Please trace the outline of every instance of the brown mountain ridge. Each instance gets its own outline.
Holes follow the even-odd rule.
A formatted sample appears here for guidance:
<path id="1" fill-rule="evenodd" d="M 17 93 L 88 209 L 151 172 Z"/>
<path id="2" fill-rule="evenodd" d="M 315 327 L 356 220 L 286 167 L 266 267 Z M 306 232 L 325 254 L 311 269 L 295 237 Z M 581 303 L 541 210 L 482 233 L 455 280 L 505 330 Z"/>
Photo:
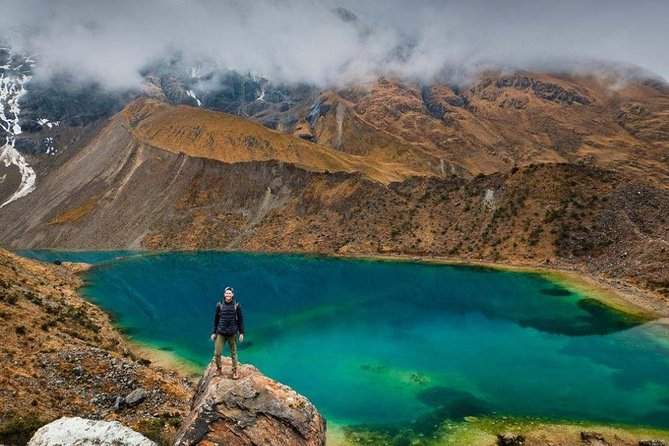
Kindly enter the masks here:
<path id="1" fill-rule="evenodd" d="M 321 129 L 333 128 L 337 113 L 346 121 L 359 121 L 370 125 L 377 131 L 414 145 L 439 160 L 442 173 L 454 173 L 462 176 L 491 173 L 534 163 L 557 162 L 584 162 L 606 167 L 632 170 L 641 175 L 650 175 L 667 184 L 667 170 L 669 106 L 669 87 L 648 81 L 622 84 L 614 79 L 590 76 L 562 76 L 539 73 L 518 72 L 513 74 L 487 73 L 463 89 L 443 84 L 424 86 L 383 79 L 365 88 L 353 88 L 323 95 L 327 111 L 314 122 L 314 140 L 336 146 L 332 133 Z M 343 125 L 342 136 L 338 139 L 343 150 L 359 151 L 364 134 L 354 125 Z"/>

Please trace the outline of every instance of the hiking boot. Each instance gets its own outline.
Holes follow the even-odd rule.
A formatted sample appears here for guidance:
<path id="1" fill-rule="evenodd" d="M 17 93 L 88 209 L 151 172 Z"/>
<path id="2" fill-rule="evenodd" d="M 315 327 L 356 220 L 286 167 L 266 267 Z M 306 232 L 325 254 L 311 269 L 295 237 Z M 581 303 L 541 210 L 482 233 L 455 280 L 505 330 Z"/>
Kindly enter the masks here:
<path id="1" fill-rule="evenodd" d="M 233 380 L 237 380 L 239 377 L 239 375 L 237 371 L 234 371 L 232 374 L 232 378 Z"/>
<path id="2" fill-rule="evenodd" d="M 221 368 L 217 368 L 215 373 L 214 376 L 221 376 L 222 374 L 222 370 Z"/>

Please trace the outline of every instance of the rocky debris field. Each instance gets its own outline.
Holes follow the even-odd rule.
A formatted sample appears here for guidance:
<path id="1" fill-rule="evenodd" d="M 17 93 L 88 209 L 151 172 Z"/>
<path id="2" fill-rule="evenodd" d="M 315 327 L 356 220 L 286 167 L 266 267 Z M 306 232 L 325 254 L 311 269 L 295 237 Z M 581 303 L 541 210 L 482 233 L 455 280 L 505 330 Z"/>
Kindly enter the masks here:
<path id="1" fill-rule="evenodd" d="M 183 408 L 183 399 L 174 399 L 174 385 L 188 389 L 191 384 L 187 379 L 181 378 L 174 371 L 161 371 L 161 378 L 168 378 L 173 382 L 162 382 L 148 366 L 148 361 L 141 359 L 137 361 L 127 357 L 117 356 L 99 348 L 90 347 L 39 353 L 37 357 L 37 366 L 42 372 L 38 379 L 37 386 L 42 387 L 47 386 L 55 401 L 70 402 L 69 410 L 91 419 L 122 419 L 127 423 L 137 425 L 146 418 L 165 418 L 174 426 L 182 416 Z"/>

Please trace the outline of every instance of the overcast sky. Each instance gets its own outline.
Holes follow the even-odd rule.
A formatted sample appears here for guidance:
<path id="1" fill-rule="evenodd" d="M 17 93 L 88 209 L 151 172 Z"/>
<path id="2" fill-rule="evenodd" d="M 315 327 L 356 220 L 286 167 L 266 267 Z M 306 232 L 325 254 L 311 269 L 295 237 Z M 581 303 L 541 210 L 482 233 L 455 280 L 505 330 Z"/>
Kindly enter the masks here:
<path id="1" fill-rule="evenodd" d="M 16 49 L 38 54 L 38 74 L 46 75 L 61 69 L 75 69 L 81 76 L 99 79 L 112 89 L 137 86 L 141 80 L 140 70 L 148 64 L 178 51 L 192 60 L 206 59 L 220 67 L 252 71 L 276 81 L 315 83 L 322 86 L 369 79 L 381 74 L 425 80 L 446 76 L 456 80 L 464 79 L 487 67 L 557 70 L 581 69 L 597 61 L 636 65 L 669 80 L 669 1 L 567 0 L 466 0 L 456 1 L 342 0 L 338 1 L 306 0 L 0 0 L 0 35 Z M 359 18 L 353 22 L 334 12 L 336 7 L 344 7 Z"/>

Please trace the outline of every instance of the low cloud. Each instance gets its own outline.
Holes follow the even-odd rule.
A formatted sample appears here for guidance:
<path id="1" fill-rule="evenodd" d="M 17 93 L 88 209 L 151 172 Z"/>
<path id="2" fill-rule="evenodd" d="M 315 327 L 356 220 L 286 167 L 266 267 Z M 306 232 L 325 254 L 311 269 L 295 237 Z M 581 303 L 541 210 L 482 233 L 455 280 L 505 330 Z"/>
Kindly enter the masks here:
<path id="1" fill-rule="evenodd" d="M 558 70 L 589 70 L 623 66 L 622 73 L 636 73 L 634 65 L 669 79 L 669 29 L 664 22 L 669 14 L 669 3 L 663 1 L 567 0 L 556 2 L 537 0 L 495 0 L 427 1 L 371 0 L 367 1 L 267 0 L 120 0 L 112 1 L 70 0 L 0 0 L 0 37 L 18 51 L 37 54 L 36 75 L 44 78 L 63 70 L 70 71 L 83 79 L 94 79 L 111 89 L 132 88 L 142 83 L 142 70 L 180 54 L 185 65 L 204 61 L 219 68 L 250 71 L 278 82 L 339 85 L 352 81 L 365 81 L 382 74 L 426 81 L 443 76 L 459 83 L 486 68 Z"/>

